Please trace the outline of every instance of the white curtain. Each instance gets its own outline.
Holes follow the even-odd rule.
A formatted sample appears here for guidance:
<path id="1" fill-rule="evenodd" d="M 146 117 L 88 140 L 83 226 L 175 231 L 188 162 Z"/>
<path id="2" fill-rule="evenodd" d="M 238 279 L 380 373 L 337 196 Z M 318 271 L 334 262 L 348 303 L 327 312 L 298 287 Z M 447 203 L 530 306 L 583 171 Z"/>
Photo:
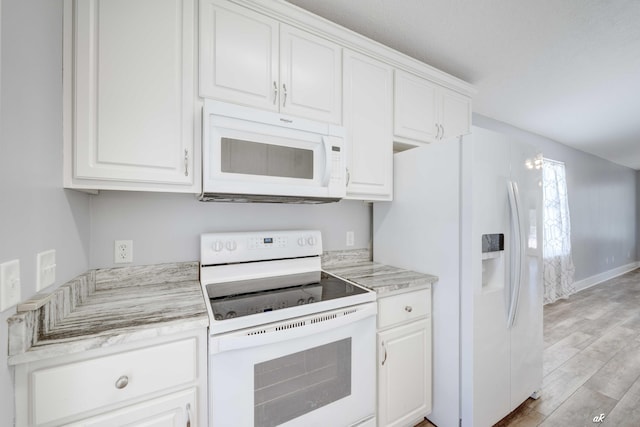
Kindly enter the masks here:
<path id="1" fill-rule="evenodd" d="M 552 303 L 559 299 L 564 298 L 575 292 L 574 281 L 574 274 L 575 270 L 571 255 L 570 226 L 570 220 L 565 169 L 564 163 L 544 158 L 543 163 L 543 272 L 544 278 L 544 304 Z"/>

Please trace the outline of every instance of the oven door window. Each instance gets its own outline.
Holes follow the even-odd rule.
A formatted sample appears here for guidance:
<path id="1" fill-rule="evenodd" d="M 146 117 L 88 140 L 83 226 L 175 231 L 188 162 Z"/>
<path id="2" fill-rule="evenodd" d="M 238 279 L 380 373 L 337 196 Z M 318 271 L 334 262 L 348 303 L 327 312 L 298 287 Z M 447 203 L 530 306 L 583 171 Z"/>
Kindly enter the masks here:
<path id="1" fill-rule="evenodd" d="M 221 171 L 225 173 L 232 173 L 248 175 L 304 179 L 312 180 L 314 176 L 314 150 L 265 143 L 261 143 L 225 137 L 221 140 Z"/>
<path id="2" fill-rule="evenodd" d="M 254 365 L 254 425 L 267 427 L 276 426 L 303 415 L 350 395 L 351 391 L 351 337 L 267 361 Z"/>

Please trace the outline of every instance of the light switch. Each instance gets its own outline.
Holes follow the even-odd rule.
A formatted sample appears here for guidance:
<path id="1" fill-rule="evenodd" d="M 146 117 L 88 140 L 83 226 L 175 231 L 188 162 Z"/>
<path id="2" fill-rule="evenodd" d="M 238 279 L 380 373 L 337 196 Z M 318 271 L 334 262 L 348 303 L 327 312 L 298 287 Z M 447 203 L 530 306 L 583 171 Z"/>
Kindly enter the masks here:
<path id="1" fill-rule="evenodd" d="M 38 292 L 48 286 L 55 282 L 56 262 L 56 254 L 55 250 L 49 250 L 37 254 L 37 274 L 36 291 Z"/>
<path id="2" fill-rule="evenodd" d="M 21 298 L 20 275 L 20 265 L 19 260 L 14 260 L 0 264 L 0 312 L 1 312 L 19 303 Z"/>

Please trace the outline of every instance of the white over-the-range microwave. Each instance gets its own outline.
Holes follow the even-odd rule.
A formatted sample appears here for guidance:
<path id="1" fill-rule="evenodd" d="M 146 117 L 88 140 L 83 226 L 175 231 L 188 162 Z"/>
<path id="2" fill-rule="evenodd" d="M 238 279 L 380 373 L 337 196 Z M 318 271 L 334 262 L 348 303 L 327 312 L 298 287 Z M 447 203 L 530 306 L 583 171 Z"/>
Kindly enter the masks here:
<path id="1" fill-rule="evenodd" d="M 205 100 L 203 111 L 203 190 L 199 200 L 208 201 L 239 201 L 321 203 L 338 201 L 346 195 L 345 174 L 345 133 L 342 127 L 211 100 Z"/>

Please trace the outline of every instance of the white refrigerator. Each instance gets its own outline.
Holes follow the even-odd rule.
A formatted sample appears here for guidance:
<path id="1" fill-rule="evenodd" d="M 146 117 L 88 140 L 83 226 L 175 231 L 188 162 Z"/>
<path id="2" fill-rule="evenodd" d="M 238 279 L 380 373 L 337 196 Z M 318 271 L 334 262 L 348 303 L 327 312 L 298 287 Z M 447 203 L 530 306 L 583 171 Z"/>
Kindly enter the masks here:
<path id="1" fill-rule="evenodd" d="M 536 149 L 517 142 L 508 136 L 473 126 L 473 133 L 463 138 L 433 144 L 394 154 L 394 201 L 374 203 L 373 216 L 373 256 L 375 261 L 439 276 L 439 280 L 433 287 L 433 410 L 428 418 L 439 427 L 471 426 L 480 427 L 491 426 L 532 395 L 537 396 L 542 383 L 542 362 L 543 340 L 542 331 L 541 225 L 541 156 Z"/>

